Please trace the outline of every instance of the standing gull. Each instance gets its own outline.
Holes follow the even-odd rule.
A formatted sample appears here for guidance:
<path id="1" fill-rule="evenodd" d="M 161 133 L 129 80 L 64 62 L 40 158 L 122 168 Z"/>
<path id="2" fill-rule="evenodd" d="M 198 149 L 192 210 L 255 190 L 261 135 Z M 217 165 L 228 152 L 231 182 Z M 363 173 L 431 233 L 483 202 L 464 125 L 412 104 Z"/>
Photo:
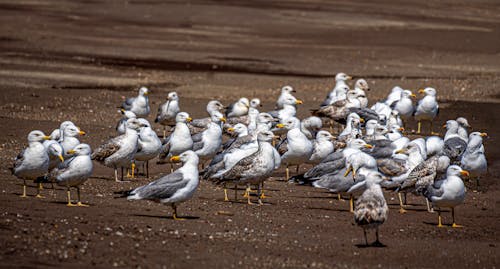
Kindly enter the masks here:
<path id="1" fill-rule="evenodd" d="M 276 108 L 279 109 L 283 108 L 284 102 L 285 104 L 285 99 L 290 98 L 288 97 L 296 98 L 291 94 L 295 92 L 296 92 L 292 87 L 287 85 L 287 86 L 282 87 L 280 96 L 279 97 L 276 103 Z"/>
<path id="2" fill-rule="evenodd" d="M 419 93 L 427 95 L 418 102 L 416 109 L 414 114 L 415 118 L 418 122 L 417 134 L 421 134 L 421 121 L 430 121 L 430 135 L 437 135 L 433 131 L 433 122 L 434 118 L 438 115 L 439 111 L 439 106 L 436 99 L 436 89 L 429 87 L 419 90 Z"/>
<path id="3" fill-rule="evenodd" d="M 124 110 L 129 110 L 135 113 L 137 117 L 146 117 L 149 115 L 150 111 L 149 100 L 147 95 L 149 94 L 149 90 L 145 87 L 141 87 L 139 90 L 138 96 L 137 97 L 127 98 L 126 101 L 122 103 L 121 108 L 126 109 Z"/>
<path id="4" fill-rule="evenodd" d="M 90 146 L 86 144 L 79 144 L 73 149 L 68 151 L 68 153 L 73 155 L 73 157 L 69 158 L 55 169 L 49 174 L 49 180 L 55 180 L 59 186 L 63 186 L 67 188 L 67 197 L 68 201 L 67 206 L 88 206 L 81 202 L 79 186 L 85 182 L 92 174 L 93 170 L 93 166 L 91 158 L 90 159 L 91 150 Z M 77 204 L 72 204 L 70 190 L 71 186 L 77 189 Z"/>
<path id="5" fill-rule="evenodd" d="M 286 138 L 286 148 L 284 152 L 281 157 L 281 162 L 286 165 L 286 180 L 289 180 L 289 165 L 296 165 L 298 172 L 299 165 L 308 161 L 313 151 L 313 144 L 305 135 L 300 129 L 300 121 L 294 117 L 289 119 L 283 124 L 278 124 L 277 127 L 280 128 L 285 128 L 288 130 Z"/>
<path id="6" fill-rule="evenodd" d="M 116 182 L 123 182 L 123 168 L 130 166 L 138 147 L 138 132 L 143 125 L 136 119 L 128 119 L 126 125 L 126 130 L 125 134 L 116 137 L 109 140 L 103 144 L 92 153 L 91 158 L 106 166 L 114 168 Z M 118 168 L 121 168 L 121 180 L 118 179 Z"/>
<path id="7" fill-rule="evenodd" d="M 135 161 L 145 163 L 146 167 L 146 177 L 149 178 L 149 161 L 157 156 L 160 152 L 162 144 L 155 131 L 151 127 L 148 121 L 142 118 L 138 120 L 144 125 L 140 129 L 139 134 L 138 145 L 138 149 L 134 156 Z"/>
<path id="8" fill-rule="evenodd" d="M 43 132 L 36 130 L 29 133 L 28 138 L 29 146 L 19 153 L 15 160 L 13 167 L 11 170 L 15 176 L 23 180 L 23 192 L 21 197 L 27 197 L 26 192 L 26 180 L 34 180 L 43 175 L 47 172 L 49 165 L 49 157 L 41 141 L 50 139 L 50 136 L 46 136 Z M 40 193 L 41 184 L 40 182 L 36 198 L 43 198 Z"/>
<path id="9" fill-rule="evenodd" d="M 222 135 L 221 122 L 225 122 L 226 119 L 218 113 L 214 113 L 211 117 L 211 122 L 208 126 L 208 128 L 199 135 L 199 139 L 193 139 L 194 142 L 193 147 L 193 151 L 197 154 L 201 161 L 203 167 L 203 162 L 215 156 L 219 149 L 222 143 Z"/>
<path id="10" fill-rule="evenodd" d="M 170 92 L 167 96 L 167 101 L 158 107 L 158 111 L 155 122 L 160 124 L 164 126 L 163 134 L 163 138 L 167 137 L 166 136 L 166 126 L 172 126 L 176 124 L 176 119 L 175 121 L 176 115 L 180 112 L 179 103 L 179 98 L 176 92 Z"/>
<path id="11" fill-rule="evenodd" d="M 177 216 L 177 207 L 179 204 L 188 200 L 193 196 L 199 183 L 198 174 L 198 164 L 199 158 L 193 151 L 189 150 L 180 155 L 171 157 L 171 160 L 176 162 L 181 161 L 183 166 L 176 170 L 176 171 L 146 185 L 142 186 L 130 191 L 125 192 L 124 195 L 129 200 L 150 200 L 170 205 L 173 210 L 172 218 L 175 220 L 183 220 Z"/>
<path id="12" fill-rule="evenodd" d="M 164 140 L 159 157 L 159 162 L 162 163 L 168 158 L 169 159 L 173 156 L 180 155 L 181 153 L 192 149 L 193 145 L 193 141 L 191 137 L 190 131 L 187 123 L 192 120 L 188 113 L 184 112 L 179 112 L 176 116 L 176 125 L 173 132 L 168 138 Z M 171 173 L 173 170 L 173 165 L 171 162 Z"/>
<path id="13" fill-rule="evenodd" d="M 465 151 L 461 159 L 461 167 L 468 171 L 470 174 L 471 178 L 476 178 L 477 185 L 479 185 L 479 178 L 487 173 L 487 161 L 485 155 L 483 144 L 482 145 L 483 137 L 487 137 L 487 133 L 473 132 L 469 136 L 469 140 Z"/>
<path id="14" fill-rule="evenodd" d="M 118 134 L 124 134 L 126 129 L 126 121 L 131 118 L 137 118 L 137 117 L 134 112 L 122 109 L 119 110 L 119 111 L 124 117 L 119 120 L 116 127 L 116 132 L 117 130 Z"/>

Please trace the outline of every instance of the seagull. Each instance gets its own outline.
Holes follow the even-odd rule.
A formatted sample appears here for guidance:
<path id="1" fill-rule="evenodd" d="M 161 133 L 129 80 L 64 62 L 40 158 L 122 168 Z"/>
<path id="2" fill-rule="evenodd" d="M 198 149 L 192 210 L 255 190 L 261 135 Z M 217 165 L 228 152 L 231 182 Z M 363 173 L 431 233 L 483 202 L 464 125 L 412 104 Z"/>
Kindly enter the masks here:
<path id="1" fill-rule="evenodd" d="M 76 126 L 73 122 L 69 121 L 65 121 L 61 123 L 59 129 L 57 129 L 53 130 L 50 136 L 52 141 L 53 140 L 58 141 L 62 140 L 63 134 L 63 130 L 68 126 Z M 46 142 L 45 140 L 44 142 Z"/>
<path id="2" fill-rule="evenodd" d="M 263 131 L 270 131 L 273 124 L 278 120 L 272 117 L 269 113 L 263 112 L 259 113 L 259 114 L 257 118 L 257 122 L 255 127 L 251 126 L 252 125 L 248 126 L 248 130 L 249 134 L 256 134 Z"/>
<path id="3" fill-rule="evenodd" d="M 157 123 L 159 123 L 164 126 L 163 137 L 164 139 L 166 136 L 166 126 L 172 126 L 176 124 L 176 119 L 175 121 L 176 115 L 180 112 L 179 103 L 179 98 L 177 92 L 169 92 L 167 96 L 167 101 L 159 106 L 157 115 L 155 121 Z"/>
<path id="4" fill-rule="evenodd" d="M 142 123 L 142 127 L 140 128 L 138 142 L 138 147 L 137 151 L 134 156 L 135 161 L 145 162 L 146 166 L 146 177 L 149 178 L 149 160 L 155 158 L 160 153 L 162 146 L 161 140 L 158 137 L 155 131 L 151 127 L 148 121 L 142 118 L 138 119 Z"/>
<path id="5" fill-rule="evenodd" d="M 433 131 L 433 122 L 434 118 L 438 115 L 439 111 L 439 106 L 436 99 L 436 90 L 430 87 L 426 87 L 428 88 L 418 90 L 420 94 L 425 94 L 425 97 L 418 102 L 416 109 L 414 114 L 415 118 L 418 122 L 417 134 L 421 134 L 421 121 L 430 121 L 430 135 L 437 135 Z"/>
<path id="6" fill-rule="evenodd" d="M 334 146 L 332 142 L 335 138 L 329 132 L 322 130 L 317 133 L 316 138 L 314 141 L 313 148 L 313 152 L 307 163 L 314 164 L 318 164 L 325 158 L 334 151 Z"/>
<path id="7" fill-rule="evenodd" d="M 347 80 L 351 80 L 353 78 L 343 73 L 337 73 L 335 79 L 336 83 L 333 89 L 327 96 L 321 105 L 322 106 L 327 106 L 333 103 L 338 100 L 340 94 L 339 95 L 339 91 L 344 93 L 349 90 L 349 89 L 346 83 Z"/>
<path id="8" fill-rule="evenodd" d="M 115 182 L 123 182 L 123 167 L 127 167 L 131 164 L 138 147 L 138 139 L 139 135 L 138 132 L 144 125 L 137 119 L 128 119 L 126 125 L 126 130 L 125 134 L 116 137 L 109 140 L 103 144 L 92 153 L 91 159 L 97 161 L 106 166 L 114 168 L 115 174 Z M 118 170 L 119 166 L 122 169 L 121 180 L 118 179 Z"/>
<path id="9" fill-rule="evenodd" d="M 369 91 L 370 89 L 365 79 L 358 79 L 355 84 L 354 87 L 354 92 L 356 92 L 358 96 L 358 100 L 360 100 L 360 107 L 362 108 L 366 108 L 368 104 L 368 99 L 367 99 L 365 91 Z"/>
<path id="10" fill-rule="evenodd" d="M 408 90 L 403 90 L 400 95 L 400 99 L 392 103 L 391 108 L 397 111 L 403 122 L 403 126 L 404 128 L 406 124 L 413 114 L 414 110 L 413 102 L 411 98 L 411 97 L 415 97 L 417 96 L 410 91 Z"/>
<path id="11" fill-rule="evenodd" d="M 37 130 L 29 132 L 28 139 L 29 146 L 19 153 L 14 162 L 13 168 L 11 168 L 12 174 L 21 179 L 23 179 L 23 194 L 19 197 L 27 197 L 26 192 L 26 180 L 34 180 L 48 172 L 47 171 L 49 166 L 49 157 L 45 148 L 42 143 L 43 140 L 49 140 L 51 136 L 46 136 L 42 131 Z M 39 198 L 44 198 L 40 193 L 41 187 L 41 183 L 39 183 L 39 188 L 36 197 Z"/>
<path id="12" fill-rule="evenodd" d="M 72 157 L 63 162 L 48 175 L 50 181 L 56 181 L 58 185 L 63 186 L 67 188 L 67 195 L 68 201 L 67 206 L 89 206 L 82 203 L 80 197 L 80 190 L 79 186 L 85 182 L 92 174 L 93 170 L 93 164 L 90 156 L 91 152 L 90 146 L 86 144 L 80 144 L 67 152 L 67 153 L 72 155 Z M 70 187 L 75 187 L 77 190 L 77 204 L 73 204 L 71 201 L 71 196 Z"/>
<path id="13" fill-rule="evenodd" d="M 247 115 L 250 105 L 249 99 L 244 97 L 242 98 L 241 98 L 236 102 L 228 106 L 226 112 L 226 117 L 230 118 L 231 117 L 238 117 L 240 116 Z"/>
<path id="14" fill-rule="evenodd" d="M 319 117 L 313 116 L 311 116 L 306 118 L 301 121 L 301 131 L 306 135 L 308 139 L 315 139 L 318 132 L 321 130 L 322 126 L 322 121 Z"/>
<path id="15" fill-rule="evenodd" d="M 194 138 L 193 150 L 198 156 L 202 162 L 202 163 L 207 160 L 213 158 L 218 151 L 222 143 L 222 130 L 220 124 L 221 122 L 225 122 L 227 120 L 219 113 L 214 113 L 211 117 L 211 122 L 206 130 L 199 134 L 199 136 Z"/>
<path id="16" fill-rule="evenodd" d="M 469 135 L 469 141 L 466 149 L 464 153 L 461 158 L 461 167 L 468 171 L 470 174 L 470 176 L 476 178 L 477 184 L 478 186 L 480 177 L 487 173 L 487 161 L 485 155 L 483 144 L 482 145 L 483 137 L 487 137 L 487 133 L 473 132 Z"/>
<path id="17" fill-rule="evenodd" d="M 295 117 L 297 111 L 296 106 L 302 104 L 303 104 L 302 100 L 297 99 L 293 96 L 289 96 L 283 100 L 283 107 L 282 109 L 268 112 L 272 117 L 277 119 L 281 122 L 283 122 L 292 117 Z"/>
<path id="18" fill-rule="evenodd" d="M 243 123 L 246 125 L 255 124 L 256 119 L 259 113 L 258 109 L 257 108 L 261 106 L 262 106 L 259 98 L 253 98 L 250 102 L 250 106 L 246 115 L 239 116 L 235 117 L 227 118 L 227 123 L 225 124 L 229 129 L 230 125 L 234 125 L 238 123 Z"/>
<path id="19" fill-rule="evenodd" d="M 299 168 L 300 164 L 304 163 L 308 161 L 313 151 L 313 144 L 305 135 L 300 129 L 300 122 L 297 118 L 293 117 L 283 123 L 276 126 L 279 128 L 285 128 L 288 130 L 286 138 L 287 144 L 283 143 L 286 147 L 282 154 L 281 158 L 281 162 L 286 165 L 286 180 L 289 180 L 289 165 L 297 165 L 297 173 Z"/>
<path id="20" fill-rule="evenodd" d="M 460 117 L 456 119 L 456 122 L 459 124 L 457 132 L 458 134 L 463 140 L 467 142 L 469 136 L 468 135 L 468 131 L 466 130 L 471 128 L 466 118 L 462 117 Z"/>
<path id="21" fill-rule="evenodd" d="M 285 102 L 285 99 L 290 98 L 290 97 L 295 98 L 292 94 L 292 93 L 296 92 L 291 86 L 287 85 L 287 86 L 282 87 L 280 96 L 279 97 L 276 103 L 276 109 L 282 109 Z"/>
<path id="22" fill-rule="evenodd" d="M 148 96 L 149 92 L 148 88 L 144 87 L 140 87 L 138 96 L 137 97 L 127 98 L 125 102 L 122 103 L 121 108 L 126 109 L 124 110 L 129 110 L 135 113 L 137 117 L 146 117 L 149 115 L 150 111 L 149 101 Z"/>
<path id="23" fill-rule="evenodd" d="M 219 101 L 215 100 L 212 100 L 208 102 L 206 109 L 209 116 L 209 117 L 198 119 L 193 119 L 188 126 L 190 130 L 191 134 L 195 134 L 203 132 L 208 126 L 211 122 L 211 116 L 215 113 L 221 113 L 224 108 L 224 107 Z"/>
<path id="24" fill-rule="evenodd" d="M 259 186 L 258 197 L 259 204 L 262 204 L 261 198 L 262 198 L 260 191 L 260 184 L 270 176 L 271 176 L 272 172 L 279 167 L 281 162 L 279 155 L 274 147 L 270 143 L 275 135 L 271 132 L 267 131 L 268 132 L 262 132 L 257 135 L 258 145 L 258 150 L 254 153 L 240 160 L 232 167 L 228 170 L 221 171 L 212 177 L 218 183 L 222 183 L 227 181 L 234 182 L 237 184 L 247 184 L 247 199 L 248 204 L 252 204 L 249 193 L 250 189 L 249 184 L 255 184 Z"/>
<path id="25" fill-rule="evenodd" d="M 339 134 L 338 139 L 340 141 L 349 141 L 347 140 L 353 139 L 360 138 L 362 133 L 361 134 L 360 125 L 362 123 L 364 123 L 364 120 L 360 118 L 358 114 L 354 113 L 350 113 L 347 118 L 346 123 L 346 125 L 343 131 Z M 366 122 L 365 127 L 367 123 Z"/>
<path id="26" fill-rule="evenodd" d="M 359 100 L 357 99 L 358 95 L 355 91 L 350 91 L 346 92 L 348 93 L 346 99 L 340 100 L 333 103 L 327 106 L 323 106 L 318 109 L 311 110 L 312 114 L 319 117 L 326 117 L 336 121 L 345 121 L 348 115 L 351 113 L 350 108 L 359 108 L 361 104 Z"/>
<path id="27" fill-rule="evenodd" d="M 462 226 L 456 224 L 455 219 L 455 207 L 463 203 L 465 199 L 466 189 L 462 180 L 459 176 L 469 176 L 469 172 L 465 170 L 456 165 L 452 165 L 448 167 L 446 174 L 446 178 L 440 181 L 435 182 L 435 184 L 430 186 L 427 189 L 425 193 L 426 197 L 432 202 L 433 206 L 438 207 L 438 227 L 443 227 L 442 223 L 440 207 L 447 207 L 451 208 L 453 221 L 452 226 L 453 228 L 462 227 Z"/>
<path id="28" fill-rule="evenodd" d="M 426 143 L 426 148 L 427 156 L 429 157 L 442 154 L 443 153 L 444 145 L 444 141 L 441 137 L 437 136 L 430 136 L 425 139 Z"/>
<path id="29" fill-rule="evenodd" d="M 405 90 L 400 87 L 401 86 L 396 86 L 394 87 L 393 87 L 390 94 L 389 94 L 384 102 L 387 106 L 392 106 L 394 102 L 399 101 L 401 98 L 402 92 Z"/>
<path id="30" fill-rule="evenodd" d="M 131 118 L 137 118 L 136 114 L 134 112 L 122 109 L 121 109 L 117 112 L 120 112 L 124 117 L 119 120 L 116 127 L 118 134 L 124 134 L 126 129 L 125 124 L 126 126 L 126 121 Z"/>
<path id="31" fill-rule="evenodd" d="M 180 154 L 188 150 L 192 150 L 193 146 L 193 142 L 189 128 L 187 124 L 189 121 L 190 123 L 192 119 L 187 112 L 179 112 L 176 116 L 176 125 L 173 131 L 168 138 L 164 140 L 160 153 L 159 158 L 159 163 L 164 163 L 166 159 Z M 171 162 L 171 171 L 173 171 L 173 166 Z"/>
<path id="32" fill-rule="evenodd" d="M 365 189 L 363 193 L 356 201 L 356 205 L 354 211 L 354 219 L 357 225 L 364 229 L 363 230 L 365 239 L 365 244 L 368 245 L 368 242 L 366 232 L 367 229 L 376 229 L 376 241 L 372 244 L 375 246 L 384 246 L 379 240 L 379 226 L 387 220 L 388 216 L 388 207 L 381 188 L 380 184 L 384 179 L 380 173 L 376 172 L 367 173 L 364 183 L 366 189 Z"/>
<path id="33" fill-rule="evenodd" d="M 179 155 L 173 156 L 171 157 L 171 161 L 177 162 L 182 161 L 183 166 L 175 171 L 148 184 L 137 188 L 130 191 L 124 192 L 123 196 L 128 198 L 126 200 L 150 200 L 170 205 L 173 210 L 172 218 L 175 220 L 182 220 L 184 219 L 177 216 L 177 206 L 181 203 L 191 199 L 195 192 L 199 184 L 198 173 L 198 166 L 199 158 L 193 151 L 189 150 Z"/>
<path id="34" fill-rule="evenodd" d="M 459 128 L 459 124 L 454 120 L 449 120 L 442 126 L 448 128 L 444 138 L 444 147 L 443 151 L 450 159 L 454 163 L 459 163 L 462 155 L 467 147 L 468 138 L 463 138 L 458 132 Z"/>
<path id="35" fill-rule="evenodd" d="M 69 156 L 67 152 L 75 147 L 80 144 L 80 142 L 77 137 L 78 136 L 87 134 L 79 128 L 78 127 L 69 125 L 63 131 L 63 136 L 61 141 L 59 142 L 63 149 L 63 154 L 64 158 Z"/>

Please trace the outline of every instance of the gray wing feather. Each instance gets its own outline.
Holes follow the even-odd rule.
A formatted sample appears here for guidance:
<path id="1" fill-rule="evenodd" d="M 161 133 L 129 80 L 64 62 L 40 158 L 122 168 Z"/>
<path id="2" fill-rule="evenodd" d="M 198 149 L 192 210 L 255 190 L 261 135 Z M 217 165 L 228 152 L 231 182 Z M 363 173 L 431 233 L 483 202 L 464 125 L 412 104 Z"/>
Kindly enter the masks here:
<path id="1" fill-rule="evenodd" d="M 189 180 L 184 180 L 183 174 L 178 172 L 174 172 L 163 177 L 144 186 L 138 188 L 131 192 L 131 194 L 138 194 L 143 199 L 156 200 L 169 198 L 175 194 L 178 190 L 184 187 L 188 184 Z"/>

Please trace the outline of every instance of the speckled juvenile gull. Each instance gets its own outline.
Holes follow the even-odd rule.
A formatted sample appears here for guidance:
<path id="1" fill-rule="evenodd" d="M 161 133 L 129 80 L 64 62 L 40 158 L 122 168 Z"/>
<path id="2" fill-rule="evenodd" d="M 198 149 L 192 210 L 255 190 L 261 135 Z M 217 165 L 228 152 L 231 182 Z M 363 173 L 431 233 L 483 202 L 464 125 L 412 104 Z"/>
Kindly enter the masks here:
<path id="1" fill-rule="evenodd" d="M 149 94 L 149 90 L 145 87 L 141 87 L 139 90 L 138 96 L 137 97 L 127 98 L 125 102 L 122 103 L 121 108 L 132 111 L 133 112 L 138 116 L 136 117 L 146 117 L 149 115 L 150 111 L 149 100 L 147 95 Z"/>
<path id="2" fill-rule="evenodd" d="M 255 184 L 259 186 L 259 191 L 258 195 L 259 199 L 259 204 L 261 204 L 260 185 L 266 179 L 271 176 L 272 172 L 280 166 L 280 160 L 279 155 L 272 145 L 270 143 L 275 135 L 271 132 L 262 132 L 257 135 L 258 145 L 258 150 L 249 156 L 242 159 L 235 164 L 231 169 L 222 171 L 213 176 L 217 182 L 222 183 L 227 181 L 236 183 L 237 184 L 248 184 L 247 193 L 248 203 L 251 204 L 249 192 L 249 184 Z"/>
<path id="3" fill-rule="evenodd" d="M 176 115 L 180 112 L 179 101 L 179 95 L 175 92 L 169 92 L 167 96 L 167 101 L 159 106 L 156 118 L 155 117 L 155 122 L 160 124 L 164 126 L 164 132 L 163 137 L 166 138 L 166 126 L 174 126 L 176 123 Z"/>
<path id="4" fill-rule="evenodd" d="M 126 129 L 126 121 L 131 118 L 137 118 L 137 117 L 134 112 L 122 109 L 118 111 L 124 116 L 117 122 L 116 130 L 118 133 L 119 134 L 124 134 Z"/>
<path id="5" fill-rule="evenodd" d="M 179 155 L 173 156 L 170 161 L 181 161 L 184 165 L 172 173 L 162 177 L 155 181 L 125 193 L 127 200 L 150 200 L 166 204 L 171 205 L 173 212 L 172 216 L 174 220 L 182 219 L 177 217 L 177 206 L 181 203 L 191 199 L 195 192 L 199 184 L 198 173 L 198 166 L 199 158 L 193 151 L 189 150 Z"/>
<path id="6" fill-rule="evenodd" d="M 382 245 L 379 240 L 379 226 L 383 224 L 387 219 L 389 210 L 380 185 L 379 184 L 384 180 L 381 174 L 377 172 L 372 172 L 367 174 L 364 182 L 366 189 L 360 197 L 356 201 L 356 205 L 354 211 L 354 219 L 357 225 L 364 229 L 363 230 L 365 239 L 365 244 L 368 245 L 368 242 L 366 232 L 369 229 L 376 229 L 376 240 L 372 245 Z"/>
<path id="7" fill-rule="evenodd" d="M 456 224 L 455 219 L 455 207 L 463 203 L 465 198 L 466 189 L 460 175 L 469 176 L 469 173 L 456 165 L 452 165 L 447 168 L 446 178 L 440 181 L 438 181 L 433 185 L 428 187 L 425 193 L 426 197 L 431 201 L 434 207 L 437 207 L 438 213 L 438 227 L 442 227 L 441 210 L 442 207 L 446 207 L 451 208 L 452 212 L 452 216 L 453 220 L 452 225 L 453 228 L 462 226 Z"/>
<path id="8" fill-rule="evenodd" d="M 80 144 L 67 152 L 73 156 L 62 163 L 49 174 L 49 180 L 57 182 L 58 185 L 66 187 L 67 191 L 68 206 L 88 206 L 81 202 L 80 191 L 79 186 L 85 182 L 92 174 L 93 170 L 93 164 L 90 156 L 91 152 L 90 146 L 86 144 Z M 71 197 L 70 188 L 73 187 L 77 189 L 77 203 L 75 204 L 71 203 Z"/>
<path id="9" fill-rule="evenodd" d="M 439 107 L 438 103 L 436 99 L 436 89 L 429 87 L 419 90 L 419 93 L 425 94 L 425 97 L 420 100 L 417 105 L 414 114 L 415 118 L 418 122 L 417 134 L 421 134 L 421 121 L 430 121 L 430 134 L 432 135 L 434 134 L 433 129 L 433 122 L 434 118 L 438 115 L 439 111 Z"/>
<path id="10" fill-rule="evenodd" d="M 13 167 L 11 170 L 15 176 L 23 180 L 23 192 L 21 197 L 26 197 L 26 180 L 34 180 L 48 172 L 47 171 L 49 166 L 49 157 L 45 148 L 41 141 L 50 139 L 50 137 L 45 135 L 43 132 L 36 130 L 30 132 L 28 135 L 28 140 L 29 146 L 19 153 L 15 160 Z M 40 187 L 37 193 L 37 197 L 41 198 Z"/>
<path id="11" fill-rule="evenodd" d="M 135 161 L 141 163 L 145 163 L 146 167 L 146 177 L 149 178 L 149 161 L 156 157 L 160 153 L 162 146 L 162 142 L 158 137 L 156 133 L 151 127 L 150 123 L 145 119 L 141 118 L 137 120 L 139 120 L 143 126 L 141 127 L 139 132 L 138 147 L 137 151 L 134 156 Z"/>
<path id="12" fill-rule="evenodd" d="M 126 125 L 126 130 L 125 134 L 118 136 L 107 141 L 99 147 L 92 153 L 91 158 L 108 167 L 114 168 L 115 174 L 115 182 L 123 182 L 123 168 L 130 165 L 138 148 L 138 132 L 143 125 L 136 119 L 128 119 Z M 121 180 L 118 179 L 118 168 L 122 169 Z"/>

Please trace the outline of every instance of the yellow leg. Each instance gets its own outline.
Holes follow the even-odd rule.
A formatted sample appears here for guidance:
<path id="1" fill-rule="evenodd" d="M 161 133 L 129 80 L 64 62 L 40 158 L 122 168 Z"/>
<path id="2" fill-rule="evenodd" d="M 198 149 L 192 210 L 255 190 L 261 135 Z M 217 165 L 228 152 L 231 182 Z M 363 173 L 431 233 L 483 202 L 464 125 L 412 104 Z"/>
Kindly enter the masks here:
<path id="1" fill-rule="evenodd" d="M 80 197 L 80 190 L 77 186 L 77 197 L 78 199 L 77 206 L 85 207 L 89 207 L 89 205 L 85 204 L 82 203 Z"/>
<path id="2" fill-rule="evenodd" d="M 45 198 L 45 197 L 41 195 L 41 190 L 43 190 L 43 188 L 42 183 L 38 183 L 39 187 L 38 185 L 38 189 L 37 193 L 36 198 Z"/>
<path id="3" fill-rule="evenodd" d="M 265 195 L 264 192 L 264 182 L 262 182 L 261 185 L 261 190 L 260 199 L 264 199 L 269 197 Z"/>
<path id="4" fill-rule="evenodd" d="M 25 198 L 27 197 L 26 192 L 26 183 L 27 182 L 23 181 L 23 192 L 21 196 L 20 194 L 20 197 Z"/>
<path id="5" fill-rule="evenodd" d="M 351 213 L 354 212 L 354 206 L 353 195 L 350 195 L 349 204 L 350 202 L 350 211 Z"/>
<path id="6" fill-rule="evenodd" d="M 68 201 L 67 206 L 76 206 L 76 205 L 71 203 L 70 190 L 68 187 L 67 193 L 67 197 Z"/>
<path id="7" fill-rule="evenodd" d="M 290 180 L 289 179 L 289 169 L 287 164 L 286 171 L 286 181 Z"/>
<path id="8" fill-rule="evenodd" d="M 228 197 L 227 192 L 226 184 L 225 183 L 223 188 L 224 192 L 224 201 L 229 201 Z"/>
<path id="9" fill-rule="evenodd" d="M 454 208 L 452 208 L 452 216 L 453 222 L 452 227 L 455 228 L 461 228 L 464 226 L 460 225 L 457 225 L 455 222 L 455 217 Z"/>
<path id="10" fill-rule="evenodd" d="M 172 216 L 174 220 L 185 220 L 185 218 L 181 218 L 177 217 L 177 209 L 175 205 L 173 203 L 172 205 L 173 210 L 173 214 Z"/>
<path id="11" fill-rule="evenodd" d="M 442 223 L 441 212 L 442 211 L 438 210 L 438 223 L 437 227 L 443 227 Z"/>
<path id="12" fill-rule="evenodd" d="M 337 196 L 338 201 L 340 201 L 345 202 L 340 193 L 338 193 Z"/>
<path id="13" fill-rule="evenodd" d="M 406 213 L 407 212 L 404 208 L 403 202 L 402 201 L 402 197 L 400 192 L 398 192 L 398 196 L 400 204 L 400 208 L 399 212 L 402 214 Z"/>
<path id="14" fill-rule="evenodd" d="M 131 167 L 131 175 L 133 179 L 135 176 L 135 170 L 136 166 L 134 162 L 132 162 Z"/>
<path id="15" fill-rule="evenodd" d="M 420 134 L 421 132 L 421 121 L 418 121 L 417 132 L 417 134 Z"/>
<path id="16" fill-rule="evenodd" d="M 247 204 L 251 205 L 253 204 L 250 199 L 251 198 L 250 195 L 251 189 L 250 185 L 248 185 L 246 191 L 248 193 L 247 200 Z"/>

